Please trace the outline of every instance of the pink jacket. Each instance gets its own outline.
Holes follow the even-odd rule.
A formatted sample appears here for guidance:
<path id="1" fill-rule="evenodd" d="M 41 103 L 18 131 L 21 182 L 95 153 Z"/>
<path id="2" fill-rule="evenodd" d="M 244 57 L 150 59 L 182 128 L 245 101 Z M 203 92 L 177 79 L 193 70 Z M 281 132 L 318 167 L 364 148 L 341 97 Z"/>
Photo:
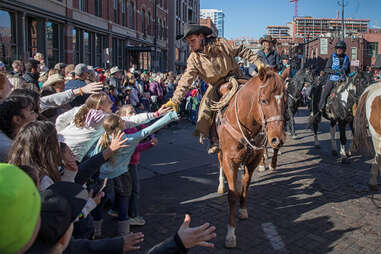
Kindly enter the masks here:
<path id="1" fill-rule="evenodd" d="M 141 143 L 137 146 L 135 151 L 131 158 L 130 163 L 132 165 L 138 165 L 140 160 L 140 153 L 145 151 L 153 147 L 153 146 L 150 141 L 142 143 Z M 132 134 L 138 132 L 138 129 L 135 127 L 131 128 L 129 128 L 124 130 L 125 134 Z M 139 126 L 144 128 L 147 127 L 143 125 Z"/>

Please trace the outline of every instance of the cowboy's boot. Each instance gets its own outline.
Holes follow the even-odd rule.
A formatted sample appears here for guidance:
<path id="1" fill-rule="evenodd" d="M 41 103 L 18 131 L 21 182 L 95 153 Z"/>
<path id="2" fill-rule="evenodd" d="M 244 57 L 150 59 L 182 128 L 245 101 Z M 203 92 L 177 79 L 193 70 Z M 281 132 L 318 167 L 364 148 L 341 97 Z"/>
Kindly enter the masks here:
<path id="1" fill-rule="evenodd" d="M 210 133 L 210 147 L 208 151 L 208 154 L 214 154 L 218 152 L 219 150 L 219 141 L 217 132 L 215 123 L 214 123 L 211 128 Z"/>

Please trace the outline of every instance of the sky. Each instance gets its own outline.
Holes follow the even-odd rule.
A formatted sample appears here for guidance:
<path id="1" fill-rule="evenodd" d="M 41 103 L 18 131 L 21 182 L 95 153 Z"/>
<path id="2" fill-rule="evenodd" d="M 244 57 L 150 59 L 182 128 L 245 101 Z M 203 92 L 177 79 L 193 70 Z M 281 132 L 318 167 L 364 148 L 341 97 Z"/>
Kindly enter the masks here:
<path id="1" fill-rule="evenodd" d="M 271 25 L 285 25 L 292 20 L 294 13 L 294 4 L 287 0 L 200 0 L 201 9 L 222 9 L 225 14 L 225 37 L 230 39 L 244 36 L 257 39 L 266 33 L 266 26 Z M 381 28 L 381 0 L 343 0 L 346 4 L 344 17 L 348 18 L 365 19 L 370 19 L 369 28 L 376 27 Z M 341 9 L 338 4 L 338 0 L 299 0 L 298 5 L 298 16 L 305 16 L 335 18 L 337 15 L 339 9 L 341 14 Z"/>

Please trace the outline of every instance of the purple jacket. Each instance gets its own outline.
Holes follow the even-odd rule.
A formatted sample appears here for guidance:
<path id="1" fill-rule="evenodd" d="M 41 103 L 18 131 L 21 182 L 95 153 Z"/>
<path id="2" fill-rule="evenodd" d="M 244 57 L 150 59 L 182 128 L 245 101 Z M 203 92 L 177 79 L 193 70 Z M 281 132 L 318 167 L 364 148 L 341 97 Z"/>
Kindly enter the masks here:
<path id="1" fill-rule="evenodd" d="M 159 97 L 163 96 L 163 92 L 161 87 L 158 82 L 154 81 L 152 81 L 149 86 L 149 90 L 153 96 L 154 95 L 155 95 Z"/>

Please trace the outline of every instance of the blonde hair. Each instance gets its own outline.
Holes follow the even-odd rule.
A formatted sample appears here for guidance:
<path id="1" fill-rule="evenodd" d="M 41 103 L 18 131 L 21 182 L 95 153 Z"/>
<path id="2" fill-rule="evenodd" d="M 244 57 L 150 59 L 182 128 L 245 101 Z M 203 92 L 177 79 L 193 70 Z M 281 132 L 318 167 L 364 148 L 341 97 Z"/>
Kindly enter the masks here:
<path id="1" fill-rule="evenodd" d="M 111 141 L 109 137 L 110 135 L 117 134 L 118 131 L 123 131 L 125 127 L 124 122 L 121 118 L 121 117 L 116 114 L 110 114 L 104 119 L 103 126 L 105 130 L 105 132 L 104 133 L 100 139 L 100 147 L 103 149 L 107 148 L 110 145 Z"/>
<path id="2" fill-rule="evenodd" d="M 127 110 L 132 108 L 133 110 L 134 108 L 132 105 L 128 104 L 124 105 L 115 113 L 120 116 L 124 116 L 126 114 Z"/>
<path id="3" fill-rule="evenodd" d="M 74 118 L 75 127 L 82 128 L 85 126 L 85 122 L 88 112 L 89 114 L 90 109 L 94 109 L 98 110 L 104 105 L 106 101 L 110 100 L 107 94 L 103 92 L 99 92 L 101 93 L 93 94 L 87 99 L 85 103 L 81 108 L 76 114 Z"/>

